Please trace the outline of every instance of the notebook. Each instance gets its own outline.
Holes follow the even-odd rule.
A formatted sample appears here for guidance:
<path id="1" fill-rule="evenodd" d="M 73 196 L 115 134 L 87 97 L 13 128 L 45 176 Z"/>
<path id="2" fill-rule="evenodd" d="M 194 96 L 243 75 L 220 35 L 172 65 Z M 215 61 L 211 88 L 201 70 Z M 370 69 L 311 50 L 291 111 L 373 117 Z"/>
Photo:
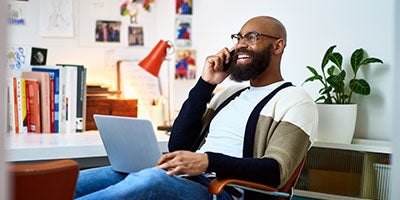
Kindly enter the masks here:
<path id="1" fill-rule="evenodd" d="M 110 163 L 113 170 L 120 172 L 126 172 L 126 173 L 139 171 L 146 168 L 155 167 L 162 153 L 159 148 L 153 127 L 150 121 L 146 119 L 133 118 L 129 117 L 123 117 L 107 115 L 101 115 L 95 114 L 94 119 L 98 129 Z"/>

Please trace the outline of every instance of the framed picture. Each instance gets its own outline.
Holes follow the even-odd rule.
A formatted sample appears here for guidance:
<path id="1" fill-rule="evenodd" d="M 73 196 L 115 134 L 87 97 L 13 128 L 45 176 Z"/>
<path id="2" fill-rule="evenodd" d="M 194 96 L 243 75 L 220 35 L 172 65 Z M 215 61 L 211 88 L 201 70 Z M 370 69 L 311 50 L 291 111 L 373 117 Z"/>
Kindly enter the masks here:
<path id="1" fill-rule="evenodd" d="M 195 50 L 187 49 L 177 49 L 175 54 L 176 56 L 175 75 L 175 79 L 195 79 L 196 77 L 196 52 Z"/>
<path id="2" fill-rule="evenodd" d="M 144 36 L 143 27 L 135 26 L 129 26 L 128 29 L 128 42 L 129 46 L 144 46 Z"/>
<path id="3" fill-rule="evenodd" d="M 176 20 L 176 28 L 175 32 L 176 32 L 175 44 L 179 47 L 183 47 L 188 48 L 186 47 L 191 47 L 191 40 L 192 38 L 191 33 L 192 35 L 191 27 L 192 21 L 190 17 L 177 17 Z"/>
<path id="4" fill-rule="evenodd" d="M 176 14 L 181 15 L 191 15 L 192 13 L 193 7 L 192 0 L 176 0 Z"/>
<path id="5" fill-rule="evenodd" d="M 98 42 L 108 42 L 119 43 L 120 41 L 121 21 L 113 21 L 97 20 L 96 22 L 95 35 L 95 41 Z"/>

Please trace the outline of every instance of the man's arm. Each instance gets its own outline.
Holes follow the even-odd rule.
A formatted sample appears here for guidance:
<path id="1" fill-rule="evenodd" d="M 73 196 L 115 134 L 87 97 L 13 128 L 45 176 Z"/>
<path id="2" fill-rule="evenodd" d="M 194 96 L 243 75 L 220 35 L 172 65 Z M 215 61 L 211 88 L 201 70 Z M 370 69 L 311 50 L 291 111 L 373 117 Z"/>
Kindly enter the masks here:
<path id="1" fill-rule="evenodd" d="M 260 183 L 268 185 L 272 187 L 277 187 L 280 183 L 280 174 L 279 165 L 277 161 L 273 159 L 269 158 L 238 158 L 225 155 L 220 153 L 206 152 L 208 156 L 209 164 L 206 172 L 215 172 L 218 178 L 230 178 L 246 180 Z"/>
<path id="2" fill-rule="evenodd" d="M 170 153 L 177 150 L 191 150 L 192 146 L 196 141 L 201 131 L 202 125 L 202 117 L 206 109 L 206 104 L 211 100 L 212 93 L 216 86 L 205 82 L 201 77 L 194 87 L 189 93 L 189 97 L 184 103 L 178 116 L 175 120 L 172 129 L 168 145 Z"/>
<path id="3" fill-rule="evenodd" d="M 202 117 L 206 109 L 206 104 L 210 101 L 212 93 L 216 86 L 224 80 L 228 75 L 228 73 L 223 71 L 222 66 L 223 62 L 227 63 L 231 57 L 229 50 L 225 48 L 218 53 L 207 57 L 203 70 L 201 78 L 190 92 L 188 98 L 183 105 L 177 118 L 175 119 L 168 146 L 170 152 L 178 150 L 191 150 L 194 144 L 197 140 L 201 131 L 202 125 Z"/>

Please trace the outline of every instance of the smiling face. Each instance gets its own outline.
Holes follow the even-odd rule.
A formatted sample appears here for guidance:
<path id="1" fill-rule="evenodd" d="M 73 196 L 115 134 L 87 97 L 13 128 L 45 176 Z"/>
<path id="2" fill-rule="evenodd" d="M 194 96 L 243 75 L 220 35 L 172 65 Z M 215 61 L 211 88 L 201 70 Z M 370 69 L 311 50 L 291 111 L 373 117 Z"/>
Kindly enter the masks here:
<path id="1" fill-rule="evenodd" d="M 259 51 L 255 51 L 244 49 L 239 49 L 233 53 L 233 62 L 231 62 L 231 66 L 228 68 L 228 72 L 230 72 L 230 78 L 235 81 L 240 82 L 250 80 L 256 77 L 264 72 L 268 67 L 270 63 L 271 59 L 271 55 L 272 45 L 270 45 Z"/>
<path id="2" fill-rule="evenodd" d="M 257 17 L 250 20 L 243 26 L 238 34 L 239 42 L 235 45 L 233 57 L 231 64 L 228 70 L 231 79 L 240 82 L 254 79 L 262 74 L 272 65 L 276 65 L 278 58 L 280 61 L 281 52 L 276 50 L 277 43 L 286 40 L 286 34 L 283 27 L 278 20 L 268 17 Z"/>

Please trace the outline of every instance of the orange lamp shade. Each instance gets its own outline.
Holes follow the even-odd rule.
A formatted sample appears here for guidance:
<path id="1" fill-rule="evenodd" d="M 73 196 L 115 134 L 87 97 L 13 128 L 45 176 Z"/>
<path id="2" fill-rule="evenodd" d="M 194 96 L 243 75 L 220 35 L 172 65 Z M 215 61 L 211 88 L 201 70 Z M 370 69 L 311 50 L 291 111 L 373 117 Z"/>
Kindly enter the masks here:
<path id="1" fill-rule="evenodd" d="M 141 61 L 140 61 L 138 65 L 154 76 L 158 76 L 161 66 L 167 53 L 167 49 L 171 47 L 171 46 L 168 42 L 161 40 L 158 43 L 146 57 Z"/>

